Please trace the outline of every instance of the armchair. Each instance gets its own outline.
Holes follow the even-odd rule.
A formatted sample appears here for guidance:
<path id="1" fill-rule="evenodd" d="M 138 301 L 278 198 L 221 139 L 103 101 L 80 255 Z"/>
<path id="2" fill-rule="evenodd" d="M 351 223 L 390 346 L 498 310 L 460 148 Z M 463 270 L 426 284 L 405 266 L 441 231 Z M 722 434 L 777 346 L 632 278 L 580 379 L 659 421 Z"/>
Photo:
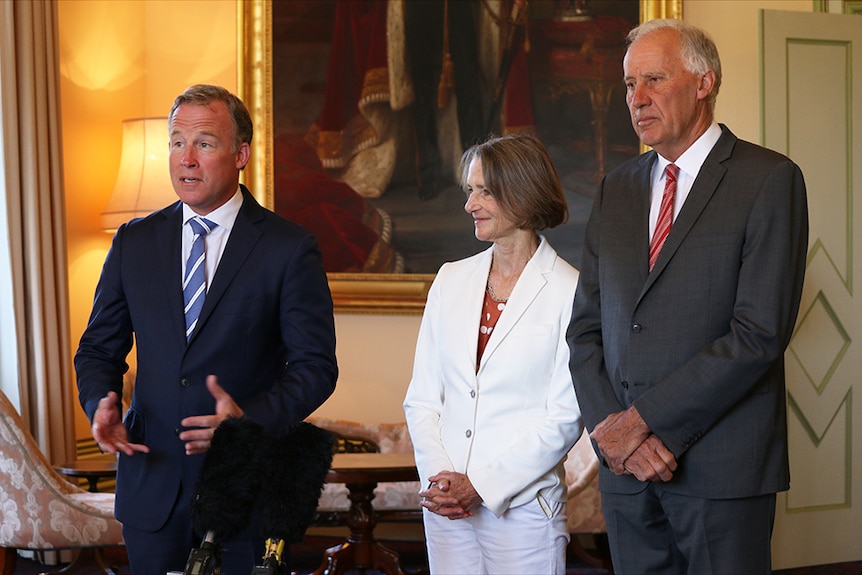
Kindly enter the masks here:
<path id="1" fill-rule="evenodd" d="M 23 423 L 22 419 L 6 396 L 0 391 L 0 575 L 12 575 L 17 559 L 17 549 L 46 550 L 93 548 L 124 545 L 121 524 L 113 518 L 114 493 L 91 493 L 69 482 L 54 470 Z"/>

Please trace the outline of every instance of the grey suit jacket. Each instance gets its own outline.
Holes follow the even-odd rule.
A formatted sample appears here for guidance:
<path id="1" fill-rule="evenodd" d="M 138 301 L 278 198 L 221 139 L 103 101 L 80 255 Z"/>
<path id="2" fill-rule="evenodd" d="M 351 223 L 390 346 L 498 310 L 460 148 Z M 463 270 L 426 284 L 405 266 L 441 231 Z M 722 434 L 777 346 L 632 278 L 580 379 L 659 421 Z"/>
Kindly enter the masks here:
<path id="1" fill-rule="evenodd" d="M 805 184 L 800 169 L 785 156 L 736 138 L 724 125 L 723 133 L 705 161 L 651 274 L 648 269 L 648 226 L 650 171 L 657 154 L 651 151 L 620 166 L 602 181 L 587 227 L 581 273 L 567 336 L 572 376 L 587 428 L 591 430 L 608 415 L 635 406 L 650 428 L 674 454 L 680 466 L 665 488 L 683 494 L 711 498 L 736 498 L 776 492 L 789 488 L 783 354 L 792 334 L 801 295 L 807 247 L 808 226 Z M 646 486 L 632 476 L 617 476 L 603 465 L 599 488 L 608 492 L 634 493 Z"/>

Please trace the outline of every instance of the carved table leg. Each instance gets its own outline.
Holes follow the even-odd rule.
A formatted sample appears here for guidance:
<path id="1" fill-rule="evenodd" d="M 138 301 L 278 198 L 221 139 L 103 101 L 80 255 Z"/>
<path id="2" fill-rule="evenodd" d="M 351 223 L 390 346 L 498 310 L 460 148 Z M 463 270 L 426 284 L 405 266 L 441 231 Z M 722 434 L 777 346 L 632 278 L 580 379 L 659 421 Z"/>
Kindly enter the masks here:
<path id="1" fill-rule="evenodd" d="M 402 571 L 397 553 L 374 540 L 373 533 L 376 522 L 372 502 L 377 483 L 346 483 L 351 503 L 346 522 L 351 534 L 345 543 L 329 549 L 325 552 L 323 562 L 313 575 L 337 575 L 352 569 L 362 572 L 372 569 L 378 569 L 387 575 L 404 575 Z"/>
<path id="2" fill-rule="evenodd" d="M 374 568 L 388 575 L 405 575 L 400 565 L 400 560 L 397 553 L 379 542 L 373 543 L 373 562 Z"/>
<path id="3" fill-rule="evenodd" d="M 354 548 L 350 542 L 347 541 L 339 545 L 325 550 L 323 561 L 318 569 L 314 571 L 312 575 L 340 575 L 345 572 L 346 568 L 354 564 L 353 557 Z"/>

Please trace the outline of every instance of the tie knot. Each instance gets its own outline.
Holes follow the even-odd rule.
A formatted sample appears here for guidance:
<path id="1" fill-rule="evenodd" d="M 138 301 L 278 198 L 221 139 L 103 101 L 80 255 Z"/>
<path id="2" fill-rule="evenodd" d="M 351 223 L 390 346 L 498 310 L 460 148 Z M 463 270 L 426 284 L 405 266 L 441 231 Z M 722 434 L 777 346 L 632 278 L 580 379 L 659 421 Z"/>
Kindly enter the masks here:
<path id="1" fill-rule="evenodd" d="M 206 235 L 218 225 L 200 216 L 195 216 L 188 221 L 195 235 Z"/>
<path id="2" fill-rule="evenodd" d="M 665 170 L 666 178 L 671 181 L 676 181 L 679 172 L 679 168 L 677 165 L 670 163 L 672 164 L 668 164 Z"/>

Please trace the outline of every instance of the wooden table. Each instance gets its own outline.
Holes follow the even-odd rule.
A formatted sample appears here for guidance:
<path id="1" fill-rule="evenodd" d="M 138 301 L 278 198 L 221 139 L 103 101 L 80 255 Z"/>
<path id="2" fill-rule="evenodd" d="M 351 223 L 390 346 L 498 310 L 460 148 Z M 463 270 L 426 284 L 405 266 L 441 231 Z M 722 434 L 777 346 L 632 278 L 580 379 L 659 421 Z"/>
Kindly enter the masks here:
<path id="1" fill-rule="evenodd" d="M 98 480 L 116 477 L 117 465 L 116 456 L 106 454 L 102 457 L 91 459 L 73 461 L 54 466 L 59 473 L 72 478 L 87 478 L 89 492 L 98 493 Z M 64 575 L 74 573 L 81 567 L 95 563 L 102 575 L 115 575 L 114 569 L 107 564 L 101 548 L 83 548 L 69 565 L 58 571 L 42 575 Z"/>
<path id="2" fill-rule="evenodd" d="M 346 522 L 350 532 L 347 541 L 326 551 L 321 565 L 313 575 L 334 575 L 343 573 L 348 570 L 359 570 L 376 569 L 388 575 L 403 575 L 398 554 L 374 539 L 373 534 L 376 520 L 372 502 L 377 484 L 383 482 L 415 481 L 419 479 L 412 454 L 388 453 L 345 453 L 334 455 L 330 470 L 324 480 L 328 483 L 345 483 L 348 490 L 348 497 L 351 503 Z"/>
<path id="3" fill-rule="evenodd" d="M 110 457 L 80 460 L 64 463 L 54 467 L 58 472 L 64 475 L 75 478 L 86 478 L 88 482 L 88 491 L 95 493 L 98 492 L 98 480 L 105 478 L 112 478 L 116 476 L 117 466 L 117 461 L 115 455 Z"/>

